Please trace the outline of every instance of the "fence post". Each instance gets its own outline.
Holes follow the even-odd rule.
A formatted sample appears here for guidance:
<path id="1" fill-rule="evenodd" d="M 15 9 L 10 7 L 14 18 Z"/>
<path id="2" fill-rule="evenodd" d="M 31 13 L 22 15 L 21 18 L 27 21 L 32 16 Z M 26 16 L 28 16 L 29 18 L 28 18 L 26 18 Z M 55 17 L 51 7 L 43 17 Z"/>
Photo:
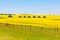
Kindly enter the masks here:
<path id="1" fill-rule="evenodd" d="M 54 31 L 58 32 L 58 27 L 53 29 L 55 30 Z"/>
<path id="2" fill-rule="evenodd" d="M 58 33 L 58 26 L 56 30 L 57 30 Z"/>
<path id="3" fill-rule="evenodd" d="M 43 31 L 43 27 L 41 27 L 41 33 Z"/>
<path id="4" fill-rule="evenodd" d="M 22 23 L 20 26 L 20 30 L 22 30 Z"/>
<path id="5" fill-rule="evenodd" d="M 31 31 L 31 25 L 30 27 L 30 33 Z"/>
<path id="6" fill-rule="evenodd" d="M 54 28 L 54 33 L 56 30 L 56 28 Z"/>

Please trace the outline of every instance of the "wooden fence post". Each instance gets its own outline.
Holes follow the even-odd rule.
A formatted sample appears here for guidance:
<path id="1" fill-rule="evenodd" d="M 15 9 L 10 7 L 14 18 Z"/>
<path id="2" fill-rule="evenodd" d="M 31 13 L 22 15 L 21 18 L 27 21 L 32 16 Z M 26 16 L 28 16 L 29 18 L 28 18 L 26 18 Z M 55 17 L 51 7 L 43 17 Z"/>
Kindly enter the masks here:
<path id="1" fill-rule="evenodd" d="M 58 32 L 58 27 L 53 29 L 55 30 L 53 31 Z"/>
<path id="2" fill-rule="evenodd" d="M 43 27 L 41 27 L 41 33 L 43 31 Z"/>
<path id="3" fill-rule="evenodd" d="M 57 30 L 58 33 L 58 26 L 56 30 Z"/>

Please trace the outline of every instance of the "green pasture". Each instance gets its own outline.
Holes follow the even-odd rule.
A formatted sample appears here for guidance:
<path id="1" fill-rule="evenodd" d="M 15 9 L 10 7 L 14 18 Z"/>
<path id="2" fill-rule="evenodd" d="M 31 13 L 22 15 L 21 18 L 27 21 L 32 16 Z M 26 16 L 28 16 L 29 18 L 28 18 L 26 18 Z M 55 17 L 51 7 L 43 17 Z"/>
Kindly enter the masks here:
<path id="1" fill-rule="evenodd" d="M 60 29 L 58 28 L 59 29 L 55 28 L 46 28 L 33 26 L 23 25 L 14 25 L 4 24 L 0 24 L 0 40 L 60 40 Z"/>

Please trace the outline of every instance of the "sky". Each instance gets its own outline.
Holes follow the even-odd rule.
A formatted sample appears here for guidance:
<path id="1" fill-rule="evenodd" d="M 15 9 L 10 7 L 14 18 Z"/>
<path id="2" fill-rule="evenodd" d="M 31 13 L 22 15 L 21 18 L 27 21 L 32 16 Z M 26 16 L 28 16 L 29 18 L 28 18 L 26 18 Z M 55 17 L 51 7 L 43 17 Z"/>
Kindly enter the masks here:
<path id="1" fill-rule="evenodd" d="M 19 13 L 17 14 L 21 13 L 34 14 L 60 14 L 60 0 L 0 0 L 0 13 L 12 13 L 10 14 L 14 13 L 12 14 L 17 13 L 15 14 Z"/>

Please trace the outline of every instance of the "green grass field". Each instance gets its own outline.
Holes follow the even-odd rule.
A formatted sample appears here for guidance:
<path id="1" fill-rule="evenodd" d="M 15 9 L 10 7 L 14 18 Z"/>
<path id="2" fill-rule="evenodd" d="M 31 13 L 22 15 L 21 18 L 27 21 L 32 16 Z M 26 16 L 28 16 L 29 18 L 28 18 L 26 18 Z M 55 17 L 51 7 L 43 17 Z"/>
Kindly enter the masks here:
<path id="1" fill-rule="evenodd" d="M 57 33 L 57 30 L 54 28 L 45 28 L 39 27 L 35 27 L 24 25 L 12 25 L 4 24 L 0 24 L 0 40 L 60 40 L 60 30 L 59 28 Z"/>

